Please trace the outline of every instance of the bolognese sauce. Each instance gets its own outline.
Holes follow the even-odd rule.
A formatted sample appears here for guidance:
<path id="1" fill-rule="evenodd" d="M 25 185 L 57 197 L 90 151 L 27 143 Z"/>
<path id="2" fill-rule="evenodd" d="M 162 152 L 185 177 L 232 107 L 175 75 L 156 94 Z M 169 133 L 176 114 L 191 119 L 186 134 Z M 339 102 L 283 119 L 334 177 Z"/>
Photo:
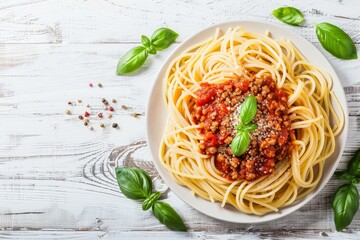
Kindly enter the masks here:
<path id="1" fill-rule="evenodd" d="M 270 76 L 266 76 L 258 78 L 253 77 L 250 81 L 243 78 L 232 80 L 219 84 L 202 83 L 200 90 L 196 92 L 198 98 L 191 112 L 193 120 L 195 123 L 200 125 L 200 134 L 204 137 L 199 146 L 199 151 L 204 154 L 214 156 L 216 168 L 223 173 L 223 177 L 232 180 L 236 180 L 243 179 L 251 181 L 265 175 L 271 174 L 274 170 L 276 162 L 287 159 L 290 146 L 290 121 L 288 113 L 287 95 L 282 89 L 276 88 L 275 83 Z M 257 129 L 250 133 L 250 143 L 245 153 L 238 157 L 234 156 L 231 150 L 231 143 L 236 133 L 235 127 L 239 122 L 239 108 L 242 102 L 251 94 L 256 97 L 257 105 L 257 112 L 252 122 L 257 124 Z"/>

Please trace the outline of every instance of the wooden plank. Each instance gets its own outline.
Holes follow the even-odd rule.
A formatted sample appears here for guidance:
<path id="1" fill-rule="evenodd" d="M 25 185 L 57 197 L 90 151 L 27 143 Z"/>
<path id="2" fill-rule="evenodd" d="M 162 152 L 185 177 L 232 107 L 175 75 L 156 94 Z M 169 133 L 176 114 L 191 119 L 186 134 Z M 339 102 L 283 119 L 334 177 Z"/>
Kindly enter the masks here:
<path id="1" fill-rule="evenodd" d="M 98 43 L 139 42 L 142 34 L 150 35 L 157 28 L 161 26 L 168 26 L 180 33 L 179 41 L 183 40 L 200 29 L 220 22 L 243 19 L 269 22 L 284 25 L 272 16 L 271 12 L 276 8 L 284 5 L 284 1 L 260 1 L 246 0 L 239 2 L 230 0 L 220 1 L 187 1 L 177 0 L 170 3 L 156 0 L 147 1 L 117 0 L 88 1 L 76 0 L 51 1 L 41 0 L 8 0 L 0 2 L 0 43 Z M 360 6 L 359 1 L 353 0 L 340 1 L 328 0 L 315 1 L 307 0 L 287 3 L 300 9 L 304 14 L 306 21 L 303 26 L 299 27 L 284 26 L 297 32 L 313 42 L 318 42 L 314 28 L 315 23 L 326 21 L 335 23 L 349 33 L 356 43 L 360 43 L 360 20 L 358 10 Z"/>
<path id="2" fill-rule="evenodd" d="M 115 76 L 114 72 L 117 60 L 132 44 L 3 44 L 0 49 L 3 54 L 0 63 L 1 68 L 0 129 L 1 134 L 0 141 L 0 228 L 6 230 L 38 230 L 39 236 L 48 236 L 40 230 L 69 231 L 91 231 L 83 235 L 75 233 L 74 238 L 98 236 L 96 231 L 114 233 L 115 238 L 124 232 L 130 237 L 144 236 L 151 231 L 159 232 L 157 236 L 164 239 L 173 235 L 148 212 L 143 212 L 139 203 L 125 198 L 118 190 L 113 172 L 114 166 L 126 163 L 139 165 L 151 171 L 157 188 L 165 192 L 168 188 L 162 183 L 150 161 L 148 149 L 144 140 L 145 117 L 135 119 L 130 116 L 130 112 L 144 112 L 147 94 L 155 73 L 174 46 L 151 59 L 140 72 L 131 76 L 121 77 Z M 202 239 L 220 239 L 226 236 L 236 238 L 242 235 L 255 238 L 284 237 L 322 237 L 320 232 L 336 237 L 357 237 L 360 229 L 360 214 L 358 213 L 348 231 L 340 234 L 333 232 L 334 227 L 331 206 L 331 196 L 341 182 L 333 178 L 319 195 L 303 208 L 287 217 L 276 221 L 276 224 L 267 223 L 254 225 L 225 223 L 208 217 L 196 211 L 183 202 L 169 190 L 165 195 L 164 199 L 178 210 L 191 230 L 190 236 Z M 330 61 L 335 67 L 344 85 L 349 105 L 350 115 L 350 131 L 345 153 L 339 168 L 344 168 L 351 154 L 360 147 L 359 108 L 359 86 L 357 78 L 360 61 L 341 61 L 331 57 Z M 97 127 L 102 120 L 95 117 L 91 122 L 97 128 L 93 132 L 82 125 L 77 116 L 85 111 L 87 102 L 91 105 L 90 111 L 94 115 L 101 110 L 101 97 L 118 99 L 112 121 L 106 120 L 109 125 L 113 120 L 120 124 L 120 129 L 113 129 L 108 126 L 103 130 Z M 115 146 L 119 146 L 113 155 L 120 156 L 118 160 L 108 161 L 108 155 Z M 88 88 L 88 82 L 102 83 L 104 88 Z M 67 101 L 80 99 L 84 102 L 69 108 Z M 72 109 L 73 115 L 69 116 L 64 114 L 66 108 Z M 125 111 L 119 107 L 124 103 L 131 108 Z M 19 238 L 18 231 L 10 234 Z M 288 230 L 284 233 L 280 233 L 284 229 Z"/>
<path id="3" fill-rule="evenodd" d="M 207 240 L 218 240 L 227 239 L 231 240 L 242 239 L 252 240 L 259 239 L 299 239 L 347 239 L 351 240 L 359 239 L 360 235 L 359 232 L 351 231 L 342 232 L 340 233 L 327 230 L 287 230 L 272 232 L 263 231 L 234 233 L 234 232 L 225 233 L 207 232 L 202 231 L 196 232 L 190 232 L 184 233 L 180 232 L 142 231 L 124 231 L 118 232 L 96 231 L 45 231 L 33 231 L 21 230 L 19 231 L 4 231 L 0 232 L 0 238 L 13 239 L 73 239 L 104 239 L 108 240 L 117 239 L 142 239 L 146 240 L 151 239 L 166 240 L 171 239 L 184 240 L 188 239 Z"/>

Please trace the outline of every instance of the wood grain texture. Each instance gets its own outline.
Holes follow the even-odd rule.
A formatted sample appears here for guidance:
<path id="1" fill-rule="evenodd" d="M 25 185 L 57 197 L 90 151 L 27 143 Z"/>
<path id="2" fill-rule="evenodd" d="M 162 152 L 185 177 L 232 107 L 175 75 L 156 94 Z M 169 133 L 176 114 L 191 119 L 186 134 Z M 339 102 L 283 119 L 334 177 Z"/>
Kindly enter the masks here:
<path id="1" fill-rule="evenodd" d="M 149 34 L 159 26 L 169 26 L 180 33 L 179 42 L 203 27 L 218 22 L 239 19 L 254 19 L 277 23 L 271 16 L 271 10 L 281 5 L 290 4 L 304 11 L 307 22 L 302 28 L 289 27 L 314 43 L 333 65 L 344 87 L 348 103 L 350 119 L 348 140 L 339 169 L 344 169 L 352 153 L 360 147 L 360 100 L 359 61 L 341 61 L 324 52 L 315 37 L 312 22 L 330 21 L 342 27 L 353 37 L 359 50 L 360 36 L 359 2 L 354 0 L 332 1 L 224 1 L 175 1 L 170 4 L 164 1 L 117 1 L 113 0 L 83 1 L 78 0 L 50 1 L 0 1 L 0 231 L 0 238 L 17 239 L 173 239 L 236 239 L 240 238 L 257 239 L 282 238 L 305 239 L 360 239 L 360 213 L 356 215 L 351 226 L 342 233 L 335 232 L 331 207 L 331 196 L 341 183 L 333 177 L 322 192 L 308 204 L 291 215 L 273 222 L 253 225 L 228 223 L 212 219 L 194 210 L 172 193 L 158 176 L 151 162 L 145 140 L 145 117 L 133 118 L 130 114 L 134 112 L 143 113 L 149 89 L 157 69 L 177 44 L 149 59 L 141 70 L 132 76 L 118 77 L 114 74 L 117 60 L 126 51 L 137 44 L 141 34 Z M 164 198 L 179 211 L 191 231 L 185 234 L 170 232 L 153 217 L 150 212 L 143 212 L 139 203 L 125 198 L 119 191 L 113 171 L 118 165 L 132 165 L 144 167 L 149 171 L 158 190 L 165 191 Z M 112 120 L 93 117 L 90 122 L 95 129 L 91 131 L 76 117 L 88 110 L 94 116 L 102 110 L 101 97 L 109 99 L 117 98 Z M 88 88 L 88 82 L 104 84 L 103 88 Z M 75 106 L 68 106 L 67 101 L 83 100 Z M 117 122 L 121 126 L 117 130 L 110 127 L 111 122 Z M 105 130 L 99 127 L 100 122 L 107 124 Z M 71 110 L 73 115 L 65 115 L 65 109 Z M 120 108 L 124 104 L 130 108 L 126 110 Z"/>

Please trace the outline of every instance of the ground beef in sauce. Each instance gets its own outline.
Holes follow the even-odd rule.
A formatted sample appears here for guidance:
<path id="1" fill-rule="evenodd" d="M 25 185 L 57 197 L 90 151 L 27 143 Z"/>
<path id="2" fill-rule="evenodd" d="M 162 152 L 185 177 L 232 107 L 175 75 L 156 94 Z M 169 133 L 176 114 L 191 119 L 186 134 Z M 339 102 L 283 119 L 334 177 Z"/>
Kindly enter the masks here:
<path id="1" fill-rule="evenodd" d="M 200 90 L 195 93 L 199 96 L 191 112 L 194 122 L 200 125 L 200 132 L 204 137 L 199 146 L 199 152 L 215 157 L 215 166 L 222 172 L 224 177 L 230 180 L 246 179 L 250 181 L 273 172 L 277 161 L 283 160 L 287 160 L 290 143 L 290 122 L 288 114 L 287 95 L 282 89 L 277 89 L 275 83 L 270 76 L 266 76 L 259 78 L 253 77 L 250 81 L 243 78 L 232 80 L 219 84 L 202 83 Z M 238 110 L 240 105 L 251 93 L 256 97 L 258 106 L 256 115 L 252 122 L 257 124 L 258 128 L 254 131 L 250 133 L 251 139 L 249 146 L 244 154 L 239 157 L 233 155 L 231 149 L 231 142 L 236 133 L 234 126 L 238 124 L 239 118 Z"/>

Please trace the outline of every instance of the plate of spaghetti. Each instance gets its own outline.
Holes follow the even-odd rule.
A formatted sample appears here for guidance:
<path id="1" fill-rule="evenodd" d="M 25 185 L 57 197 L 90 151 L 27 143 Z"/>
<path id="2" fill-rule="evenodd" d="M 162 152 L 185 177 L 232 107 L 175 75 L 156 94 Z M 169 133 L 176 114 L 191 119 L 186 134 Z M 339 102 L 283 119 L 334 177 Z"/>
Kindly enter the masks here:
<path id="1" fill-rule="evenodd" d="M 345 145 L 348 125 L 346 99 L 340 82 L 334 70 L 318 49 L 302 37 L 282 27 L 266 23 L 251 21 L 235 21 L 212 26 L 197 33 L 179 45 L 166 61 L 157 74 L 149 99 L 147 109 L 147 139 L 156 168 L 163 179 L 173 192 L 191 206 L 203 213 L 212 217 L 230 222 L 245 223 L 264 222 L 282 217 L 298 209 L 311 200 L 325 185 L 333 174 L 340 159 Z"/>

